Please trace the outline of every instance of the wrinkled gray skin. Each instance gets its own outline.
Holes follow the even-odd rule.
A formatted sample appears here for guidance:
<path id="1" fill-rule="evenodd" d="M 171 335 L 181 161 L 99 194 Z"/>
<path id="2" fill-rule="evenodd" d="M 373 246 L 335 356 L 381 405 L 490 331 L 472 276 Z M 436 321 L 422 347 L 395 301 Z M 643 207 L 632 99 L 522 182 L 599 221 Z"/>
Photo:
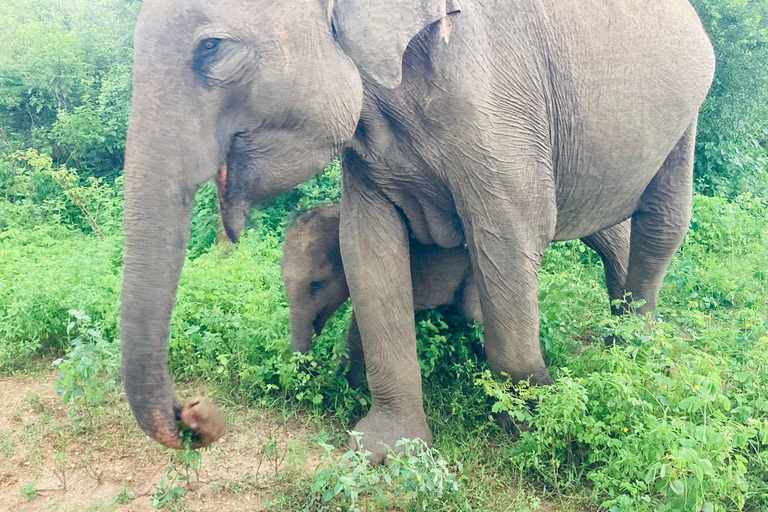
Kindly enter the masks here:
<path id="1" fill-rule="evenodd" d="M 320 335 L 327 321 L 350 296 L 342 260 L 339 239 L 340 205 L 332 205 L 314 209 L 300 216 L 286 232 L 283 248 L 282 275 L 290 305 L 291 333 L 292 350 L 305 354 L 309 351 L 314 334 Z M 448 249 L 433 245 L 426 245 L 410 240 L 410 267 L 415 311 L 432 309 L 442 306 L 454 306 L 467 321 L 483 322 L 477 288 L 472 271 L 469 253 L 464 246 Z M 622 298 L 629 254 L 629 220 L 585 238 L 584 242 L 595 250 L 603 260 L 607 287 L 611 301 Z M 347 336 L 349 354 L 347 377 L 352 387 L 358 386 L 365 368 L 360 332 L 353 313 Z"/>
<path id="2" fill-rule="evenodd" d="M 339 204 L 312 210 L 300 216 L 286 232 L 283 248 L 282 273 L 290 306 L 292 350 L 304 353 L 309 351 L 313 334 L 320 335 L 327 321 L 350 296 L 342 262 L 339 238 L 340 210 Z M 410 248 L 410 266 L 413 290 L 414 310 L 418 311 L 453 305 L 467 321 L 482 321 L 479 299 L 468 252 L 464 247 L 445 249 L 435 246 L 428 246 L 412 241 Z M 364 360 L 360 332 L 353 312 L 347 336 L 349 354 L 347 378 L 353 387 L 358 385 L 364 371 Z"/>
<path id="3" fill-rule="evenodd" d="M 414 330 L 409 237 L 445 248 L 468 246 L 484 319 L 486 355 L 494 370 L 541 385 L 552 382 L 540 353 L 537 276 L 543 252 L 551 241 L 581 238 L 631 218 L 630 256 L 624 288 L 647 303 L 639 313 L 652 311 L 664 273 L 686 230 L 691 211 L 693 153 L 697 113 L 713 78 L 714 57 L 710 42 L 688 0 L 323 0 L 145 0 L 136 28 L 133 104 L 126 149 L 126 238 L 121 330 L 126 394 L 140 426 L 163 445 L 180 448 L 179 411 L 167 365 L 169 323 L 188 238 L 194 192 L 204 181 L 217 176 L 224 224 L 231 239 L 237 239 L 251 204 L 310 178 L 341 151 L 343 162 L 343 193 L 340 234 L 344 266 L 361 333 L 373 406 L 354 428 L 377 461 L 402 437 L 432 440 L 424 412 Z M 197 447 L 212 442 L 215 436 L 203 436 Z"/>

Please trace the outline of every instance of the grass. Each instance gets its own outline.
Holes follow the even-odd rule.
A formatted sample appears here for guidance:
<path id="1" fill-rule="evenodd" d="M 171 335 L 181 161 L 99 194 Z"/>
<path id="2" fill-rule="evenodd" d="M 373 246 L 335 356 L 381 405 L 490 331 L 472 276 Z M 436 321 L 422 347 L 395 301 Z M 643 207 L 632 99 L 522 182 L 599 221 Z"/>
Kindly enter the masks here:
<path id="1" fill-rule="evenodd" d="M 594 510 L 639 512 L 765 510 L 768 502 L 768 201 L 747 195 L 731 200 L 697 196 L 690 235 L 669 269 L 654 319 L 613 318 L 609 315 L 599 259 L 579 242 L 556 244 L 546 255 L 540 278 L 541 342 L 556 384 L 549 389 L 513 390 L 491 376 L 481 353 L 483 327 L 466 325 L 442 311 L 418 314 L 417 329 L 428 420 L 435 435 L 435 459 L 411 473 L 424 479 L 443 462 L 457 489 L 449 495 L 429 494 L 422 502 L 411 481 L 366 466 L 353 455 L 336 451 L 316 470 L 295 471 L 305 446 L 343 445 L 347 429 L 368 410 L 368 390 L 350 388 L 337 367 L 345 352 L 345 332 L 351 310 L 344 307 L 329 324 L 308 356 L 292 355 L 289 348 L 288 310 L 279 271 L 282 230 L 292 211 L 336 197 L 338 181 L 333 171 L 255 214 L 238 247 L 211 246 L 215 195 L 202 190 L 189 257 L 185 266 L 171 328 L 171 368 L 178 381 L 204 381 L 231 412 L 247 405 L 310 424 L 313 436 L 291 449 L 281 441 L 289 432 L 267 433 L 259 448 L 265 468 L 280 482 L 280 492 L 262 505 L 267 510 L 386 509 L 395 502 L 399 510 L 460 510 Z M 119 232 L 102 237 L 46 223 L 35 228 L 7 230 L 0 234 L 0 373 L 23 373 L 44 354 L 61 355 L 59 389 L 82 432 L 94 432 L 119 387 L 116 345 L 121 253 Z M 516 440 L 501 432 L 491 415 L 503 411 L 534 426 Z M 246 472 L 220 486 L 222 494 L 253 491 L 254 475 Z M 604 347 L 603 337 L 616 334 L 628 342 L 623 346 Z M 523 406 L 529 398 L 537 399 L 536 416 Z M 2 450 L 12 452 L 15 445 L 6 443 Z M 326 486 L 335 477 L 331 495 Z"/>

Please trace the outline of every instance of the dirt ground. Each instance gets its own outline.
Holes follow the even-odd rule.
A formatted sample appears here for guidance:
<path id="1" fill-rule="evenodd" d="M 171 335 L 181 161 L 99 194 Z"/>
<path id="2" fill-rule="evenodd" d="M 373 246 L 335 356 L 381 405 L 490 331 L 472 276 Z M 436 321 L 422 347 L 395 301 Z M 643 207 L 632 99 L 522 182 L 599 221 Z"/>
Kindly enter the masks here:
<path id="1" fill-rule="evenodd" d="M 297 420 L 287 423 L 261 411 L 245 408 L 229 415 L 229 432 L 213 448 L 204 452 L 199 472 L 189 475 L 189 483 L 177 481 L 170 486 L 167 479 L 184 475 L 183 471 L 170 469 L 170 463 L 180 457 L 151 441 L 139 431 L 124 399 L 115 398 L 113 405 L 95 407 L 93 416 L 84 415 L 81 409 L 71 417 L 55 390 L 55 372 L 38 375 L 0 378 L 0 510 L 17 512 L 48 511 L 120 511 L 143 512 L 153 510 L 153 495 L 158 495 L 158 489 L 185 487 L 183 503 L 177 501 L 166 509 L 190 511 L 217 511 L 260 510 L 284 483 L 296 478 L 313 474 L 320 460 L 321 450 L 318 446 L 316 434 Z M 205 394 L 205 390 L 196 389 L 193 394 Z M 183 396 L 194 396 L 190 389 Z"/>

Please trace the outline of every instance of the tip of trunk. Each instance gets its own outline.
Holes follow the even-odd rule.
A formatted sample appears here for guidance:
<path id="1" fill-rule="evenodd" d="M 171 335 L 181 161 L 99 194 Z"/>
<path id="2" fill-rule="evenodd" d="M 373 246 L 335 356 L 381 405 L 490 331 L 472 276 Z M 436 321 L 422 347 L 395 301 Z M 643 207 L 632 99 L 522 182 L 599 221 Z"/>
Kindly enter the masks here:
<path id="1" fill-rule="evenodd" d="M 182 405 L 174 407 L 174 416 L 170 419 L 161 411 L 152 411 L 149 422 L 139 422 L 142 428 L 148 435 L 161 444 L 171 449 L 199 449 L 207 447 L 222 437 L 227 429 L 226 420 L 220 408 L 207 398 L 201 397 L 196 397 L 189 400 Z"/>

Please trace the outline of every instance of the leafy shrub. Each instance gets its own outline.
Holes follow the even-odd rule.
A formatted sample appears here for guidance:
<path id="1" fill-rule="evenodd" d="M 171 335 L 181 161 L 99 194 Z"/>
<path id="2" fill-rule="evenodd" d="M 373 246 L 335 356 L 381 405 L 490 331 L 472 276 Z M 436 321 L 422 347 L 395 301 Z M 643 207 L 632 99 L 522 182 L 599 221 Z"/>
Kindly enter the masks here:
<path id="1" fill-rule="evenodd" d="M 700 114 L 696 165 L 697 187 L 701 193 L 733 196 L 748 191 L 765 195 L 768 190 L 768 30 L 768 4 L 761 0 L 692 0 L 693 5 L 698 12 L 714 46 L 717 59 L 716 75 L 713 86 Z"/>
<path id="2" fill-rule="evenodd" d="M 751 326 L 718 342 L 705 336 L 692 340 L 680 336 L 677 325 L 661 323 L 649 327 L 642 319 L 629 317 L 618 321 L 622 328 L 618 332 L 629 344 L 608 349 L 598 342 L 567 361 L 567 366 L 561 368 L 552 388 L 524 388 L 521 396 L 486 374 L 478 381 L 496 401 L 495 409 L 508 411 L 515 419 L 529 422 L 533 429 L 524 433 L 514 448 L 514 463 L 527 473 L 533 474 L 560 493 L 575 491 L 584 479 L 590 481 L 595 498 L 609 511 L 648 511 L 758 510 L 761 499 L 756 497 L 766 492 L 764 463 L 768 454 L 768 394 L 755 382 L 764 381 L 768 373 L 766 326 Z M 537 399 L 535 415 L 526 408 L 531 398 Z M 745 349 L 754 354 L 747 362 L 740 352 Z"/>
<path id="3" fill-rule="evenodd" d="M 0 233 L 0 370 L 8 370 L 22 365 L 41 350 L 62 349 L 66 347 L 69 339 L 66 329 L 70 319 L 69 310 L 82 311 L 93 320 L 95 327 L 108 339 L 116 339 L 119 308 L 120 273 L 122 262 L 122 239 L 109 237 L 102 240 L 94 236 L 86 236 L 63 227 L 48 224 L 26 230 L 10 229 Z"/>
<path id="4" fill-rule="evenodd" d="M 58 378 L 56 382 L 56 389 L 64 404 L 73 403 L 67 412 L 71 416 L 80 411 L 89 416 L 92 407 L 101 400 L 105 393 L 116 385 L 120 364 L 120 352 L 118 343 L 105 341 L 99 331 L 91 327 L 92 320 L 82 312 L 72 310 L 68 312 L 73 319 L 67 326 L 67 334 L 74 337 L 65 352 L 65 356 L 54 361 L 53 365 L 58 368 Z"/>
<path id="5" fill-rule="evenodd" d="M 0 228 L 27 228 L 46 223 L 63 223 L 103 237 L 122 229 L 122 177 L 113 185 L 108 185 L 102 179 L 91 177 L 81 179 L 75 170 L 62 165 L 55 166 L 51 157 L 32 149 L 15 153 L 2 167 L 4 171 L 0 180 L 0 190 L 6 197 L 0 201 Z"/>
<path id="6" fill-rule="evenodd" d="M 0 18 L 0 30 L 5 42 L 0 51 L 0 121 L 4 141 L 10 146 L 10 150 L 33 147 L 53 155 L 57 165 L 64 163 L 96 176 L 115 175 L 121 168 L 130 99 L 133 27 L 141 3 L 133 0 L 100 0 L 96 2 L 36 0 L 5 0 Z"/>
<path id="7" fill-rule="evenodd" d="M 434 511 L 447 510 L 468 510 L 467 502 L 462 492 L 463 485 L 436 449 L 428 447 L 421 440 L 400 440 L 396 445 L 403 450 L 399 455 L 389 451 L 387 465 L 373 466 L 367 461 L 371 453 L 363 449 L 357 451 L 349 450 L 344 454 L 339 462 L 333 463 L 333 446 L 320 444 L 326 451 L 323 460 L 324 468 L 316 472 L 311 489 L 318 494 L 313 498 L 327 507 L 333 506 L 352 512 L 368 510 L 368 501 L 385 503 L 390 509 L 395 499 L 404 499 L 408 510 Z M 359 433 L 352 433 L 360 440 Z M 459 465 L 457 471 L 462 472 Z"/>

